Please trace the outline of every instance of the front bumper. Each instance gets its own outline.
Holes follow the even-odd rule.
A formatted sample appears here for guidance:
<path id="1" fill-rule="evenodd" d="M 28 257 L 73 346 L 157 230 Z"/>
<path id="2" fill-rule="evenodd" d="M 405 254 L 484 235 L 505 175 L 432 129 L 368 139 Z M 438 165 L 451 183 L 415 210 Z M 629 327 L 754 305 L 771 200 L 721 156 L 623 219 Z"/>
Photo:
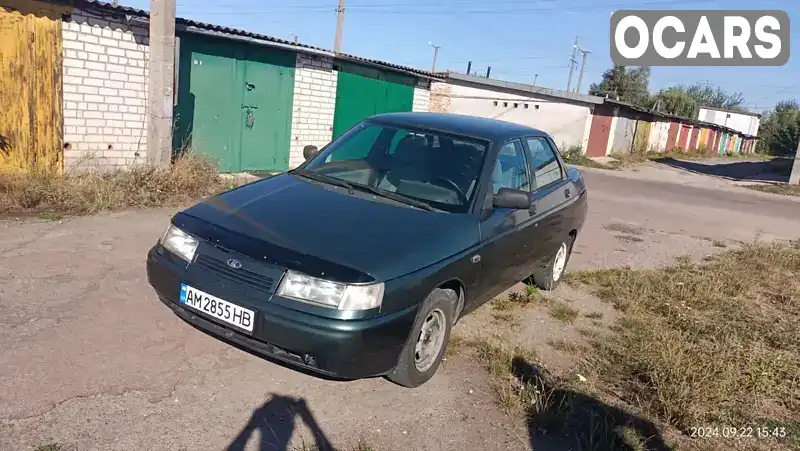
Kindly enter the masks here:
<path id="1" fill-rule="evenodd" d="M 418 307 L 362 320 L 345 320 L 321 317 L 282 306 L 271 302 L 275 294 L 267 293 L 257 299 L 213 282 L 216 278 L 206 269 L 192 265 L 191 270 L 166 255 L 159 253 L 157 245 L 148 252 L 147 263 L 148 281 L 157 293 L 161 301 L 171 308 L 179 317 L 201 329 L 235 343 L 257 353 L 315 372 L 334 377 L 348 379 L 385 375 L 393 369 L 413 326 Z M 257 312 L 252 333 L 236 330 L 212 316 L 185 306 L 179 302 L 180 287 L 182 282 Z"/>

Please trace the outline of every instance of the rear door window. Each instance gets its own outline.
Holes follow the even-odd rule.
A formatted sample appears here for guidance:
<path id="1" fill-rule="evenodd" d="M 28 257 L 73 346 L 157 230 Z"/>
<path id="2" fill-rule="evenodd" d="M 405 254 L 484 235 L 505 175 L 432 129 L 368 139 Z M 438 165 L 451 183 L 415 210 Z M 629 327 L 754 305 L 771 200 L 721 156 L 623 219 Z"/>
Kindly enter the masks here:
<path id="1" fill-rule="evenodd" d="M 497 194 L 500 188 L 509 188 L 519 190 L 530 191 L 531 187 L 524 151 L 522 144 L 519 140 L 514 140 L 503 145 L 499 151 L 492 175 L 493 194 Z"/>
<path id="2" fill-rule="evenodd" d="M 557 181 L 563 179 L 563 169 L 560 164 L 556 155 L 555 151 L 546 138 L 542 137 L 531 137 L 526 139 L 530 152 L 529 164 L 532 177 L 533 190 L 538 189 Z"/>

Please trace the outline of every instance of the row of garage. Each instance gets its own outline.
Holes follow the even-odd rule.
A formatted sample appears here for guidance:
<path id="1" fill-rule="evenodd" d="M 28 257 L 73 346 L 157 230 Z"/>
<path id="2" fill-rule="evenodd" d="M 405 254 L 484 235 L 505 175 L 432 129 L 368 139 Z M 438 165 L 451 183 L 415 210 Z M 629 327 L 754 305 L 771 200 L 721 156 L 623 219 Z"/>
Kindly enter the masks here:
<path id="1" fill-rule="evenodd" d="M 433 73 L 331 51 L 255 33 L 177 18 L 173 95 L 171 114 L 173 125 L 173 146 L 176 151 L 190 149 L 211 156 L 222 172 L 259 171 L 283 171 L 302 162 L 302 146 L 309 144 L 322 146 L 365 117 L 388 112 L 427 111 L 429 86 Z M 29 171 L 116 170 L 148 162 L 148 130 L 149 18 L 147 11 L 91 0 L 7 0 L 0 3 L 0 87 L 9 94 L 5 109 L 16 114 L 0 115 L 0 167 Z"/>
<path id="2" fill-rule="evenodd" d="M 331 77 L 322 77 L 310 92 L 296 92 L 297 51 L 186 32 L 179 35 L 174 144 L 176 148 L 192 148 L 212 156 L 222 172 L 263 171 L 282 171 L 289 168 L 293 113 L 297 99 L 310 96 L 312 104 L 324 101 L 327 95 L 334 96 L 334 113 L 329 129 L 330 138 L 336 137 L 364 118 L 381 112 L 412 112 L 414 92 L 421 80 L 410 75 L 391 70 L 334 58 L 330 67 L 313 67 L 318 71 L 330 71 L 334 82 L 324 83 Z"/>
<path id="3" fill-rule="evenodd" d="M 735 153 L 748 153 L 753 151 L 757 137 L 741 133 L 731 128 L 708 122 L 646 110 L 626 103 L 605 99 L 604 103 L 594 107 L 586 154 L 591 157 L 601 157 L 615 154 L 675 151 L 700 151 L 716 153 L 720 155 Z"/>

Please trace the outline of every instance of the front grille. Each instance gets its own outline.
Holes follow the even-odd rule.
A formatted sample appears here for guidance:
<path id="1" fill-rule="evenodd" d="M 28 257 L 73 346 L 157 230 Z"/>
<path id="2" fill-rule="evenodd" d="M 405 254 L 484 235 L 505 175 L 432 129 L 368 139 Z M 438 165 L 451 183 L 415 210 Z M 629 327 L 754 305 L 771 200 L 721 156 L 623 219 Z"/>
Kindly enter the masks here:
<path id="1" fill-rule="evenodd" d="M 209 256 L 200 254 L 196 260 L 197 264 L 212 270 L 220 276 L 235 282 L 241 283 L 250 287 L 268 292 L 272 292 L 274 284 L 274 279 L 255 272 L 250 271 L 245 268 L 234 269 L 228 266 L 226 262 Z"/>

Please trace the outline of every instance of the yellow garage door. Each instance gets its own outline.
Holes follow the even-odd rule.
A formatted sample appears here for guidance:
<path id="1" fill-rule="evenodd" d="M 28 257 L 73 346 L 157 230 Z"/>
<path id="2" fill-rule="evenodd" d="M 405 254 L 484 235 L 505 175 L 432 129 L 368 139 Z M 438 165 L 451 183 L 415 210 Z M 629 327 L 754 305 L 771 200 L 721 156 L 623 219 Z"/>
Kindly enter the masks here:
<path id="1" fill-rule="evenodd" d="M 43 171 L 61 171 L 63 158 L 62 136 L 61 23 L 61 12 L 55 6 L 28 0 L 20 1 L 6 1 L 0 7 L 0 106 L 0 169 L 36 170 Z"/>

